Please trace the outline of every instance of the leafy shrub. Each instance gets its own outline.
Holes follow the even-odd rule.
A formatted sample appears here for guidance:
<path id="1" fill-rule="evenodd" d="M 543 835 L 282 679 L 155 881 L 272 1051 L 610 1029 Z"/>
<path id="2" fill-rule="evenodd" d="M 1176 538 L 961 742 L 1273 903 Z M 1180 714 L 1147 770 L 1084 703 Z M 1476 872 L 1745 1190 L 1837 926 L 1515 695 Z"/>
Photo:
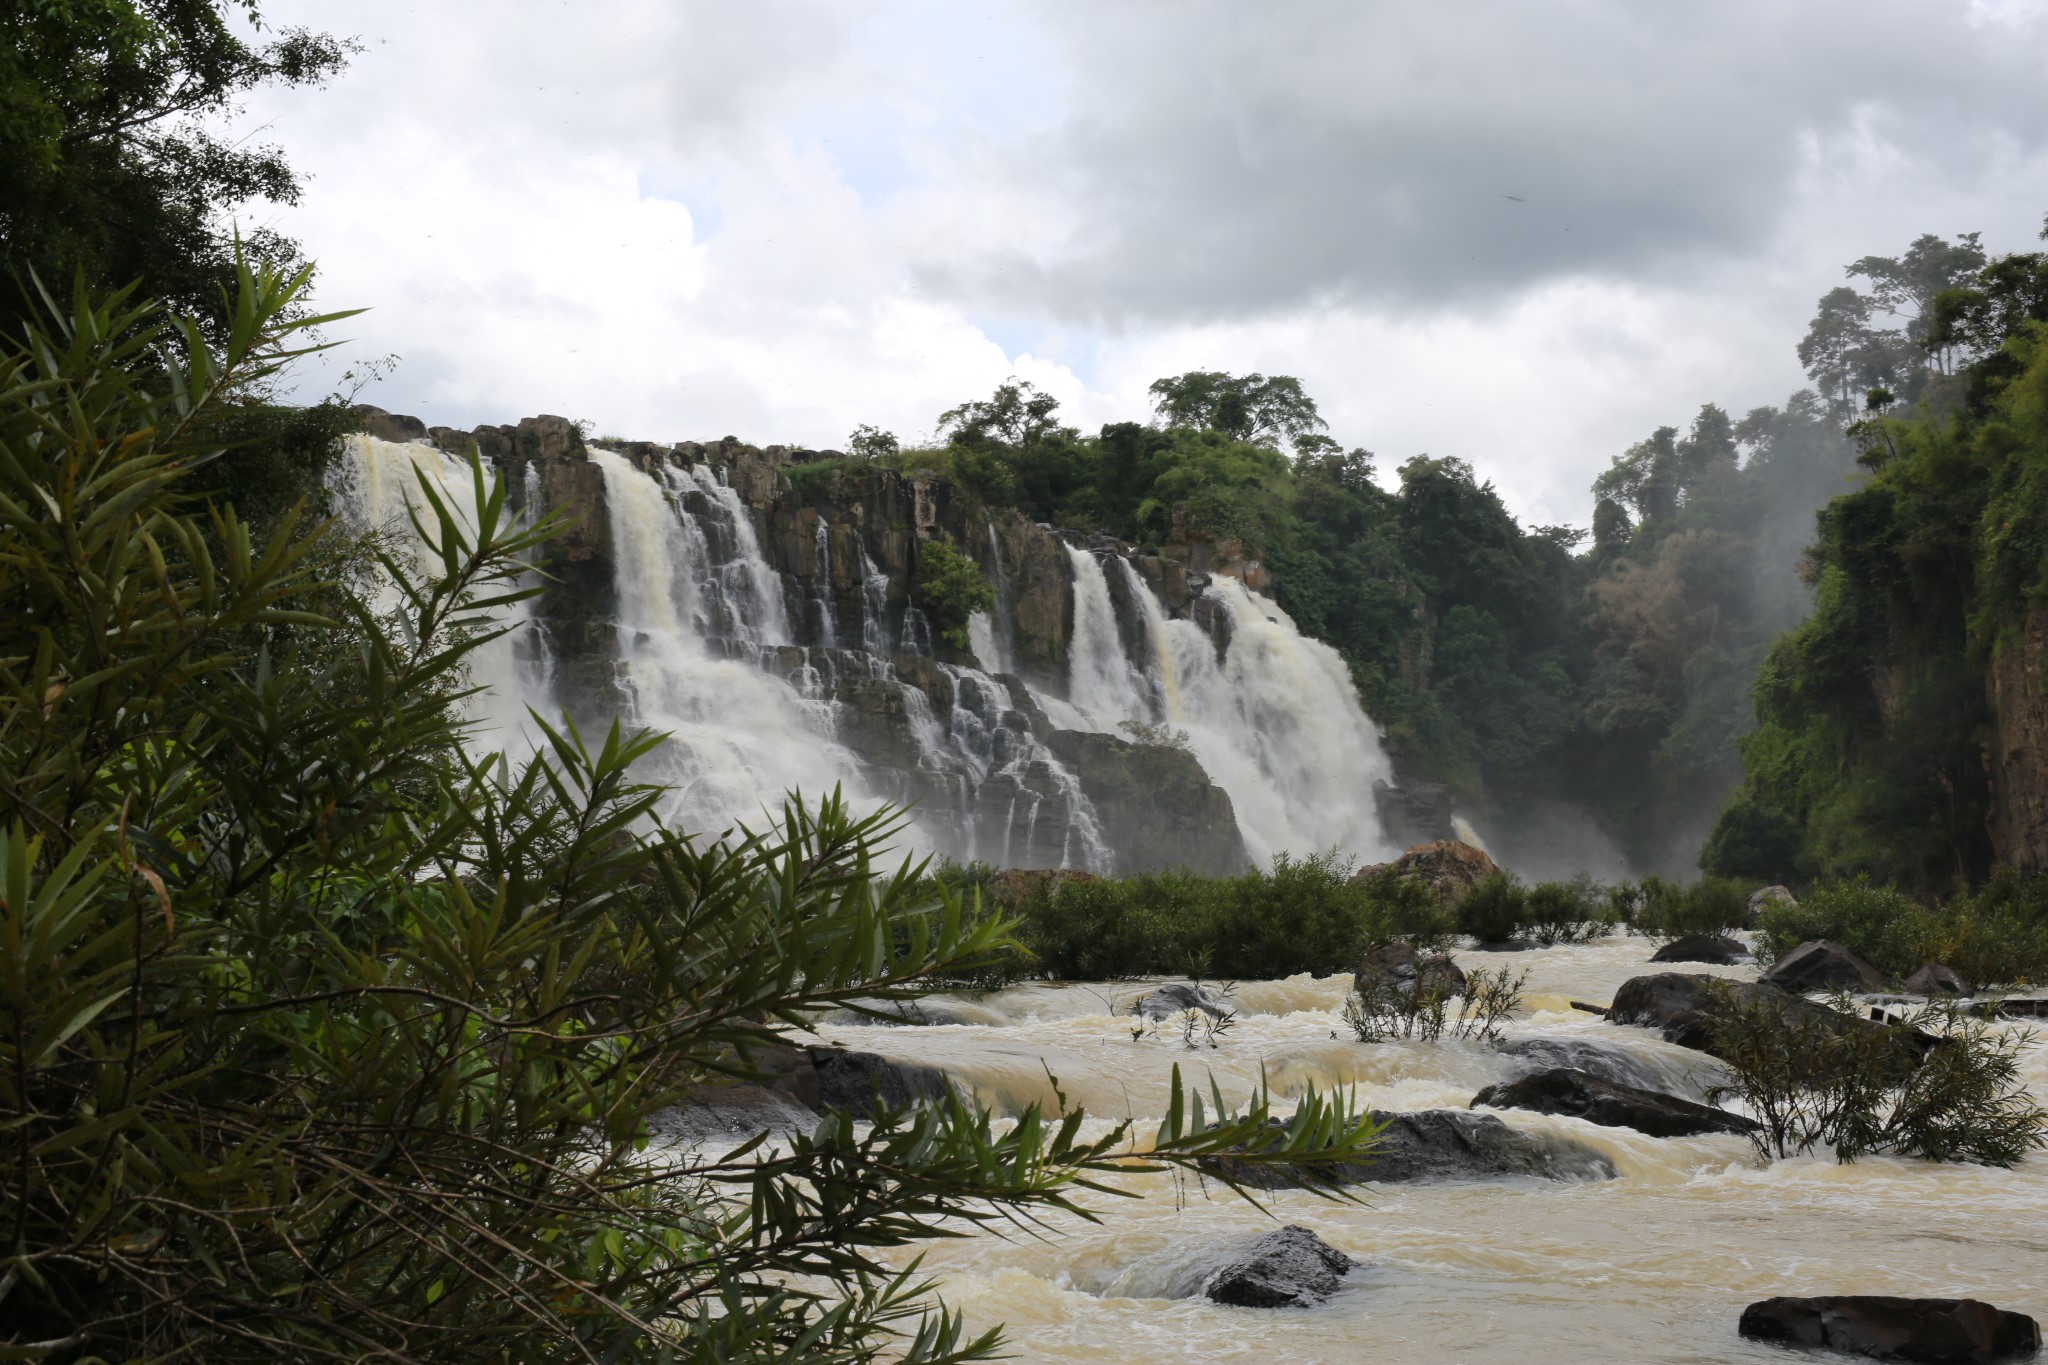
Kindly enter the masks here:
<path id="1" fill-rule="evenodd" d="M 1505 942 L 1513 938 L 1527 921 L 1528 905 L 1527 891 L 1512 873 L 1496 872 L 1478 882 L 1455 907 L 1460 930 L 1481 943 Z"/>
<path id="2" fill-rule="evenodd" d="M 1482 969 L 1469 972 L 1463 985 L 1455 985 L 1449 973 L 1424 970 L 1414 982 L 1398 983 L 1382 978 L 1364 992 L 1354 991 L 1346 1000 L 1342 1016 L 1361 1042 L 1412 1040 L 1435 1043 L 1446 1034 L 1458 1041 L 1491 1042 L 1501 1035 L 1502 1027 L 1519 1006 L 1527 971 L 1512 976 L 1505 967 L 1492 972 Z"/>
<path id="3" fill-rule="evenodd" d="M 1892 977 L 1904 977 L 1926 962 L 1943 962 L 1976 984 L 2014 984 L 2048 978 L 2048 878 L 2029 877 L 2007 868 L 1978 890 L 1937 903 L 1923 902 L 1861 877 L 1817 885 L 1800 904 L 1773 903 L 1759 916 L 1759 956 L 1774 958 L 1809 940 L 1826 938 L 1850 948 Z"/>
<path id="4" fill-rule="evenodd" d="M 1708 876 L 1685 886 L 1648 876 L 1641 882 L 1641 899 L 1631 923 L 1636 932 L 1667 942 L 1692 933 L 1719 934 L 1742 928 L 1747 918 L 1748 889 L 1744 884 L 1724 878 Z"/>
<path id="5" fill-rule="evenodd" d="M 990 609 L 995 603 L 995 592 L 978 564 L 943 540 L 920 541 L 917 552 L 916 580 L 922 606 L 940 639 L 962 651 L 970 647 L 967 625 L 973 613 Z"/>
<path id="6" fill-rule="evenodd" d="M 1616 921 L 1616 913 L 1606 891 L 1582 873 L 1574 881 L 1541 883 L 1529 890 L 1524 919 L 1529 935 L 1544 946 L 1587 941 L 1606 933 Z"/>
<path id="7" fill-rule="evenodd" d="M 1427 884 L 1387 869 L 1357 882 L 1366 901 L 1366 951 L 1397 941 L 1408 941 L 1425 951 L 1435 952 L 1447 949 L 1459 931 L 1456 915 Z"/>
<path id="8" fill-rule="evenodd" d="M 1739 1003 L 1725 992 L 1715 1008 L 1716 1050 L 1734 1076 L 1724 1092 L 1740 1097 L 1763 1126 L 1752 1138 L 1762 1156 L 1786 1157 L 1828 1147 L 1842 1163 L 1875 1153 L 2011 1167 L 2048 1142 L 2048 1114 L 2024 1087 L 2018 1056 L 2031 1039 L 2025 1032 L 1999 1030 L 1950 1006 L 1935 1006 L 1881 1024 L 1830 1020 L 1825 1014 L 1784 1010 L 1768 1002 Z"/>

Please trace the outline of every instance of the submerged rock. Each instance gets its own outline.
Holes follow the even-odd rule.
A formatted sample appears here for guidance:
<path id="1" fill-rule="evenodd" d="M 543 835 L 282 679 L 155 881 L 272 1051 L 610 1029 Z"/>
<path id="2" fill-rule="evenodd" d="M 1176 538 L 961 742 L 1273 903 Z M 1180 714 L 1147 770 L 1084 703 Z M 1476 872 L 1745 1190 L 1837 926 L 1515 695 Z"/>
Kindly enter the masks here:
<path id="1" fill-rule="evenodd" d="M 1725 936 L 1699 933 L 1685 935 L 1659 948 L 1649 960 L 1653 962 L 1700 962 L 1718 965 L 1734 965 L 1749 958 L 1749 950 L 1741 943 Z"/>
<path id="2" fill-rule="evenodd" d="M 1649 1090 L 1667 1090 L 1665 1078 L 1641 1058 L 1627 1048 L 1579 1039 L 1531 1037 L 1498 1043 L 1496 1051 L 1541 1069 L 1569 1068 L 1624 1085 Z"/>
<path id="3" fill-rule="evenodd" d="M 1172 983 L 1153 991 L 1138 1002 L 1134 1012 L 1148 1020 L 1159 1021 L 1171 1018 L 1191 1010 L 1197 1010 L 1219 1020 L 1228 1017 L 1235 1012 L 1225 999 L 1204 987 L 1190 983 Z"/>
<path id="4" fill-rule="evenodd" d="M 1743 1337 L 1805 1347 L 1823 1347 L 1850 1354 L 1931 1365 L 1968 1365 L 2034 1355 L 2040 1346 L 2039 1325 L 2028 1315 L 2000 1310 L 1979 1300 L 1863 1296 L 1826 1296 L 1809 1298 L 1777 1297 L 1749 1305 L 1740 1317 L 1739 1330 Z"/>
<path id="5" fill-rule="evenodd" d="M 1391 987 L 1405 992 L 1413 990 L 1420 980 L 1429 989 L 1459 990 L 1466 984 L 1466 974 L 1446 955 L 1421 953 L 1412 943 L 1403 941 L 1387 945 L 1368 954 L 1354 973 L 1354 988 L 1360 995 L 1370 995 L 1376 990 Z"/>
<path id="6" fill-rule="evenodd" d="M 1356 1263 L 1348 1255 L 1331 1247 L 1312 1231 L 1293 1224 L 1259 1237 L 1242 1254 L 1214 1274 L 1204 1287 L 1205 1296 L 1220 1304 L 1249 1307 L 1311 1306 L 1338 1290 L 1343 1275 Z"/>
<path id="7" fill-rule="evenodd" d="M 1973 994 L 1973 987 L 1950 968 L 1941 964 L 1929 963 L 1922 966 L 1907 979 L 1904 988 L 1907 994 L 1926 996 L 1946 995 L 1964 996 Z"/>
<path id="8" fill-rule="evenodd" d="M 890 1108 L 900 1107 L 920 1098 L 941 1098 L 950 1092 L 950 1082 L 941 1070 L 916 1064 L 895 1061 L 870 1052 L 833 1048 L 806 1049 L 815 1073 L 818 1104 L 861 1112 L 868 1110 L 877 1097 Z"/>
<path id="9" fill-rule="evenodd" d="M 1755 1121 L 1727 1111 L 1657 1091 L 1619 1083 L 1581 1071 L 1556 1067 L 1481 1090 L 1471 1104 L 1574 1116 L 1605 1126 L 1626 1127 L 1657 1137 L 1683 1137 L 1711 1133 L 1749 1133 L 1760 1127 Z"/>
<path id="10" fill-rule="evenodd" d="M 1804 943 L 1786 955 L 1760 978 L 1763 982 L 1797 993 L 1836 989 L 1864 992 L 1882 991 L 1886 984 L 1884 973 L 1846 947 L 1823 940 Z"/>
<path id="11" fill-rule="evenodd" d="M 1618 1174 L 1610 1160 L 1592 1148 L 1565 1139 L 1522 1132 L 1491 1116 L 1444 1109 L 1392 1115 L 1376 1157 L 1363 1167 L 1365 1179 L 1380 1182 L 1424 1182 L 1532 1176 L 1556 1180 L 1612 1179 Z"/>

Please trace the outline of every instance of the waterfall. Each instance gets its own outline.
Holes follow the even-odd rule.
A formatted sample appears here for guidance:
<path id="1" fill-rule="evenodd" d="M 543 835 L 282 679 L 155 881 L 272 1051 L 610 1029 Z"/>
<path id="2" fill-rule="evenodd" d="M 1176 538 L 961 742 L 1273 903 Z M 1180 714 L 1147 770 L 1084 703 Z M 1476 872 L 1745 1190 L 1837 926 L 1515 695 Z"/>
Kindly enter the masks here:
<path id="1" fill-rule="evenodd" d="M 1074 609 L 1069 668 L 1069 701 L 1104 724 L 1102 728 L 1112 728 L 1119 719 L 1150 723 L 1157 719 L 1154 691 L 1144 672 L 1129 660 L 1119 631 L 1115 607 L 1104 570 L 1094 554 L 1070 545 L 1066 548 L 1073 570 Z"/>
<path id="2" fill-rule="evenodd" d="M 440 561 L 413 523 L 411 509 L 418 509 L 422 521 L 432 526 L 435 515 L 420 492 L 423 477 L 456 521 L 473 537 L 479 520 L 477 487 L 471 463 L 423 443 L 398 443 L 356 433 L 347 437 L 326 478 L 343 524 L 357 533 L 380 533 L 393 557 L 406 563 L 413 580 L 423 583 L 439 575 Z M 467 669 L 478 692 L 463 703 L 473 742 L 519 756 L 533 752 L 538 736 L 528 724 L 528 709 L 553 715 L 551 653 L 525 602 L 497 609 L 495 615 L 505 630 L 470 653 Z M 403 600 L 394 584 L 383 583 L 372 604 L 382 614 L 398 610 Z M 529 485 L 519 524 L 531 519 L 535 495 Z M 495 485 L 496 473 L 485 463 L 486 493 Z"/>
<path id="3" fill-rule="evenodd" d="M 1106 573 L 1093 555 L 1069 548 L 1074 566 L 1074 629 L 1070 658 L 1070 700 L 1103 730 L 1127 720 L 1182 729 L 1209 776 L 1229 793 L 1248 852 L 1264 864 L 1280 851 L 1303 855 L 1333 848 L 1364 857 L 1386 848 L 1371 793 L 1374 780 L 1393 773 L 1342 658 L 1329 645 L 1303 636 L 1279 607 L 1234 579 L 1218 578 L 1202 594 L 1228 611 L 1232 631 L 1221 659 L 1210 636 L 1192 621 L 1170 619 L 1151 588 L 1122 560 L 1118 571 L 1144 618 L 1143 666 L 1132 663 L 1123 650 Z"/>
<path id="4" fill-rule="evenodd" d="M 665 732 L 671 737 L 652 758 L 652 776 L 673 786 L 665 813 L 686 830 L 720 830 L 741 819 L 756 824 L 777 811 L 786 791 L 816 796 L 838 783 L 857 804 L 871 804 L 851 753 L 836 741 L 829 702 L 805 700 L 796 688 L 758 668 L 760 648 L 788 642 L 779 579 L 762 557 L 747 508 L 709 473 L 663 466 L 659 482 L 614 452 L 593 448 L 589 458 L 601 469 L 614 548 L 620 670 L 631 702 L 631 724 Z"/>
<path id="5" fill-rule="evenodd" d="M 1014 625 L 1010 595 L 1003 566 L 1002 550 L 993 519 L 990 515 L 984 522 L 989 550 L 989 574 L 994 600 L 992 613 L 977 612 L 970 618 L 968 630 L 975 657 L 992 673 L 1014 673 L 1013 645 Z"/>
<path id="6" fill-rule="evenodd" d="M 816 614 L 815 626 L 818 645 L 826 649 L 838 647 L 837 626 L 832 590 L 831 555 L 828 522 L 820 515 L 816 524 L 813 545 L 813 589 L 812 600 Z"/>

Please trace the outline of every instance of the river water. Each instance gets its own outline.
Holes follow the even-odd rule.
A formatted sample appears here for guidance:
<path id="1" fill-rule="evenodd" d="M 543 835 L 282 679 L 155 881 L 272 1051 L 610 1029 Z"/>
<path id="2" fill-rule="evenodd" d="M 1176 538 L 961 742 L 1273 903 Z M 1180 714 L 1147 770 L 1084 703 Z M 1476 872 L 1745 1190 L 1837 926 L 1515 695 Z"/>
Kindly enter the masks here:
<path id="1" fill-rule="evenodd" d="M 1505 1181 L 1359 1187 L 1364 1206 L 1339 1205 L 1293 1190 L 1264 1195 L 1271 1216 L 1215 1186 L 1155 1175 L 1123 1181 L 1140 1198 L 1094 1198 L 1102 1224 L 1063 1219 L 1044 1237 L 982 1235 L 931 1244 L 923 1262 L 976 1327 L 1004 1321 L 1017 1359 L 1047 1362 L 1557 1362 L 1786 1360 L 1782 1350 L 1739 1339 L 1735 1324 L 1744 1305 L 1775 1294 L 1866 1293 L 1971 1297 L 2048 1318 L 2048 1161 L 2038 1155 L 2014 1171 L 1877 1158 L 1842 1167 L 1827 1157 L 1762 1164 L 1745 1138 L 1725 1136 L 1673 1140 L 1520 1110 L 1497 1111 L 1510 1126 L 1568 1136 L 1606 1153 L 1621 1174 L 1607 1182 Z M 1000 1113 L 1052 1095 L 1047 1073 L 1092 1114 L 1157 1122 L 1175 1062 L 1193 1079 L 1209 1072 L 1235 1103 L 1266 1073 L 1277 1096 L 1307 1084 L 1356 1086 L 1360 1101 L 1382 1111 L 1465 1107 L 1480 1087 L 1526 1068 L 1476 1044 L 1357 1043 L 1339 1016 L 1349 979 L 1300 977 L 1237 986 L 1238 1022 L 1212 1047 L 1173 1035 L 1133 1039 L 1130 1008 L 1147 984 L 1024 986 L 985 996 L 934 998 L 928 1017 L 960 1021 L 909 1026 L 821 1025 L 826 1041 L 944 1068 Z M 1569 1007 L 1571 999 L 1605 1004 L 1624 980 L 1651 970 L 1646 940 L 1616 937 L 1590 944 L 1508 953 L 1460 952 L 1461 965 L 1528 969 L 1523 1007 L 1506 1036 L 1576 1038 L 1626 1046 L 1676 1092 L 1713 1081 L 1710 1059 Z M 1359 1262 L 1335 1297 L 1315 1309 L 1253 1310 L 1170 1296 L 1237 1245 L 1284 1222 L 1305 1225 Z M 2033 1044 L 2024 1058 L 2029 1087 L 2048 1095 L 2048 1048 Z M 1753 979 L 1753 969 L 1683 965 L 1680 969 Z"/>

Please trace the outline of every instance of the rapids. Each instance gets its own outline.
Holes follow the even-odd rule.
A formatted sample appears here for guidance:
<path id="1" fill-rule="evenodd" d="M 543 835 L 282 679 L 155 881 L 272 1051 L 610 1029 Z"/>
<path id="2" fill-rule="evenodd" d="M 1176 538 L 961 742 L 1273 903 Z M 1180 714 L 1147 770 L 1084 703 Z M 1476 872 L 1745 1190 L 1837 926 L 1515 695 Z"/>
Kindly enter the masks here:
<path id="1" fill-rule="evenodd" d="M 1510 1126 L 1567 1135 L 1608 1155 L 1621 1177 L 1588 1184 L 1517 1181 L 1361 1187 L 1362 1205 L 1343 1206 L 1292 1190 L 1264 1195 L 1271 1217 L 1221 1189 L 1164 1176 L 1126 1178 L 1133 1199 L 1095 1198 L 1100 1224 L 1063 1219 L 1044 1237 L 979 1235 L 929 1244 L 923 1264 L 976 1327 L 1006 1321 L 1016 1358 L 1036 1362 L 1562 1362 L 1787 1360 L 1781 1349 L 1738 1339 L 1735 1322 L 1745 1304 L 1774 1294 L 1863 1293 L 1977 1297 L 2039 1317 L 2048 1312 L 2048 1160 L 2038 1155 L 2014 1171 L 1879 1158 L 1840 1167 L 1829 1156 L 1760 1164 L 1746 1138 L 1723 1136 L 1670 1140 L 1522 1110 L 1499 1110 Z M 1095 1116 L 1157 1122 L 1173 1064 L 1191 1078 L 1213 1073 L 1228 1099 L 1242 1100 L 1264 1070 L 1276 1094 L 1346 1084 L 1374 1109 L 1464 1108 L 1478 1088 L 1517 1073 L 1516 1061 L 1479 1045 L 1355 1042 L 1338 1015 L 1349 980 L 1303 976 L 1236 986 L 1239 1020 L 1214 1049 L 1165 1035 L 1133 1040 L 1129 1009 L 1149 983 L 1026 985 L 987 995 L 933 998 L 931 1026 L 819 1025 L 825 1041 L 944 1068 L 1000 1113 L 1051 1095 L 1052 1081 Z M 1567 1002 L 1606 1002 L 1625 979 L 1649 971 L 1647 940 L 1617 937 L 1590 944 L 1513 953 L 1459 952 L 1461 965 L 1528 969 L 1523 1008 L 1507 1036 L 1592 1040 L 1629 1049 L 1673 1091 L 1697 1094 L 1716 1064 L 1642 1029 L 1613 1026 Z M 1282 1223 L 1301 1223 L 1360 1262 L 1334 1298 L 1316 1309 L 1240 1310 L 1185 1296 L 1223 1248 Z M 2031 1089 L 2048 1094 L 2048 1048 L 2031 1046 L 2024 1061 Z M 1684 968 L 1747 980 L 1753 968 Z"/>

